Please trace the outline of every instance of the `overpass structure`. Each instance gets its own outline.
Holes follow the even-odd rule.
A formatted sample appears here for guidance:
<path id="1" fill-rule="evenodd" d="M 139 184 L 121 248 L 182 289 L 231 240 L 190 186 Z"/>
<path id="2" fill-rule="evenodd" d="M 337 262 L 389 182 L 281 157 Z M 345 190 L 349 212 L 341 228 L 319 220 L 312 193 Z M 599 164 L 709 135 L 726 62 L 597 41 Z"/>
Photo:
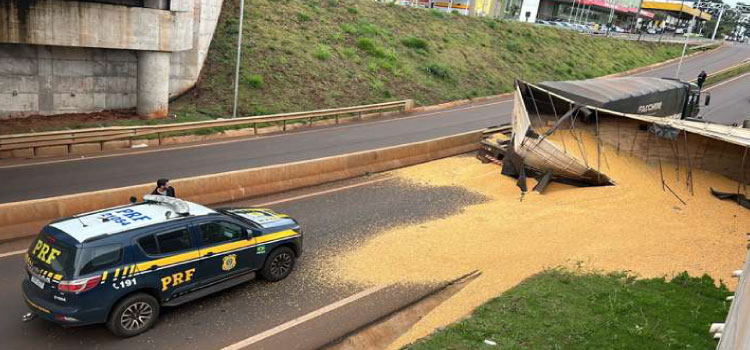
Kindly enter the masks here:
<path id="1" fill-rule="evenodd" d="M 0 107 L 0 119 L 39 114 L 45 115 L 65 113 L 93 112 L 109 109 L 122 109 L 136 107 L 139 114 L 151 117 L 163 117 L 167 115 L 169 98 L 180 95 L 194 86 L 206 57 L 222 6 L 222 0 L 3 0 L 0 4 Z"/>

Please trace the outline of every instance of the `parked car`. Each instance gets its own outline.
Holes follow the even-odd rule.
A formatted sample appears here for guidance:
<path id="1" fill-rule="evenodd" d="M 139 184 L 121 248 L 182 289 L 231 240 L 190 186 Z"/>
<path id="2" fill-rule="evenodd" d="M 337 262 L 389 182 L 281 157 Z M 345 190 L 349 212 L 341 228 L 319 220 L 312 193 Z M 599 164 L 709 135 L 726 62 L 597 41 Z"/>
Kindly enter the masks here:
<path id="1" fill-rule="evenodd" d="M 210 209 L 197 204 L 169 197 L 146 195 L 143 202 L 97 211 L 55 221 L 44 227 L 29 248 L 26 258 L 26 272 L 22 287 L 25 302 L 33 313 L 24 317 L 32 320 L 35 315 L 64 326 L 75 326 L 103 323 L 116 335 L 126 337 L 137 335 L 149 329 L 156 321 L 162 307 L 179 305 L 253 279 L 256 273 L 271 282 L 282 280 L 291 272 L 302 250 L 302 231 L 297 221 L 288 216 L 267 209 L 251 208 Z"/>

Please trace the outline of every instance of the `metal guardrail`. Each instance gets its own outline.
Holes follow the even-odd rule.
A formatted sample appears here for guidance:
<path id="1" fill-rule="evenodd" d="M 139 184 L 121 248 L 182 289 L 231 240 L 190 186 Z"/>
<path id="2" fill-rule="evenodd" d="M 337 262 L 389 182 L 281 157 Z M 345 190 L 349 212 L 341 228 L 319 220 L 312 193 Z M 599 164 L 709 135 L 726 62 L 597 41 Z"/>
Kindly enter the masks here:
<path id="1" fill-rule="evenodd" d="M 23 149 L 32 149 L 36 154 L 36 148 L 48 146 L 72 145 L 86 143 L 101 143 L 112 140 L 127 139 L 149 135 L 157 134 L 161 143 L 161 134 L 172 132 L 191 131 L 219 127 L 227 127 L 239 125 L 252 125 L 257 135 L 258 123 L 282 122 L 282 130 L 286 131 L 286 124 L 290 121 L 306 120 L 312 125 L 313 118 L 326 117 L 334 117 L 337 125 L 341 115 L 355 113 L 361 118 L 362 112 L 379 112 L 391 110 L 410 111 L 413 107 L 413 100 L 402 100 L 390 102 L 332 109 L 289 113 L 228 119 L 223 119 L 195 122 L 155 125 L 129 126 L 118 126 L 32 133 L 0 135 L 0 151 Z"/>
<path id="2" fill-rule="evenodd" d="M 714 338 L 719 338 L 719 342 L 717 346 L 717 350 L 746 350 L 750 349 L 750 249 L 748 251 L 743 269 L 734 272 L 735 276 L 739 275 L 739 282 L 733 297 L 729 297 L 731 304 L 725 323 L 715 323 L 711 325 L 709 332 L 714 334 Z"/>

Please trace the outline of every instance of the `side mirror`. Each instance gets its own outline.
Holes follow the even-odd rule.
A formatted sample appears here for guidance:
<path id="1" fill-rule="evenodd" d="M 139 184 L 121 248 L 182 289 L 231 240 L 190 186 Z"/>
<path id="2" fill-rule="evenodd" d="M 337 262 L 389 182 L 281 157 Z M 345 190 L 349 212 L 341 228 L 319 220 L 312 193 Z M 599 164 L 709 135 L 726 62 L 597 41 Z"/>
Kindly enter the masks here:
<path id="1" fill-rule="evenodd" d="M 707 93 L 705 99 L 705 104 L 707 107 L 710 103 L 711 97 L 710 93 Z"/>
<path id="2" fill-rule="evenodd" d="M 132 195 L 129 199 L 130 203 L 136 203 L 137 201 L 137 197 L 133 196 Z"/>
<path id="3" fill-rule="evenodd" d="M 260 235 L 260 232 L 257 231 L 252 229 L 246 229 L 247 235 L 247 239 L 250 240 L 254 238 L 255 237 Z"/>

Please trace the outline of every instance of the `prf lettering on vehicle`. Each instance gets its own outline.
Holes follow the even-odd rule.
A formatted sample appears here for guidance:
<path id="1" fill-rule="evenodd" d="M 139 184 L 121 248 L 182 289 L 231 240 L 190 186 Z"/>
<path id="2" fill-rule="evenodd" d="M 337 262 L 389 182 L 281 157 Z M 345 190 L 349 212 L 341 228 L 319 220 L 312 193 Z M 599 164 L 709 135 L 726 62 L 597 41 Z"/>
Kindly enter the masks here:
<path id="1" fill-rule="evenodd" d="M 34 255 L 40 260 L 45 262 L 46 264 L 51 265 L 52 261 L 61 254 L 61 251 L 52 247 L 45 243 L 40 239 L 36 243 L 32 251 L 32 255 Z"/>
<path id="2" fill-rule="evenodd" d="M 170 286 L 174 287 L 186 282 L 189 282 L 192 278 L 195 271 L 195 267 L 190 269 L 182 272 L 178 272 L 171 275 L 161 278 L 162 287 L 162 291 L 166 291 Z"/>
<path id="3" fill-rule="evenodd" d="M 126 209 L 118 210 L 116 211 L 103 213 L 100 218 L 105 222 L 110 221 L 117 223 L 124 227 L 134 221 L 147 220 L 151 220 L 151 217 L 145 215 L 132 209 Z"/>

